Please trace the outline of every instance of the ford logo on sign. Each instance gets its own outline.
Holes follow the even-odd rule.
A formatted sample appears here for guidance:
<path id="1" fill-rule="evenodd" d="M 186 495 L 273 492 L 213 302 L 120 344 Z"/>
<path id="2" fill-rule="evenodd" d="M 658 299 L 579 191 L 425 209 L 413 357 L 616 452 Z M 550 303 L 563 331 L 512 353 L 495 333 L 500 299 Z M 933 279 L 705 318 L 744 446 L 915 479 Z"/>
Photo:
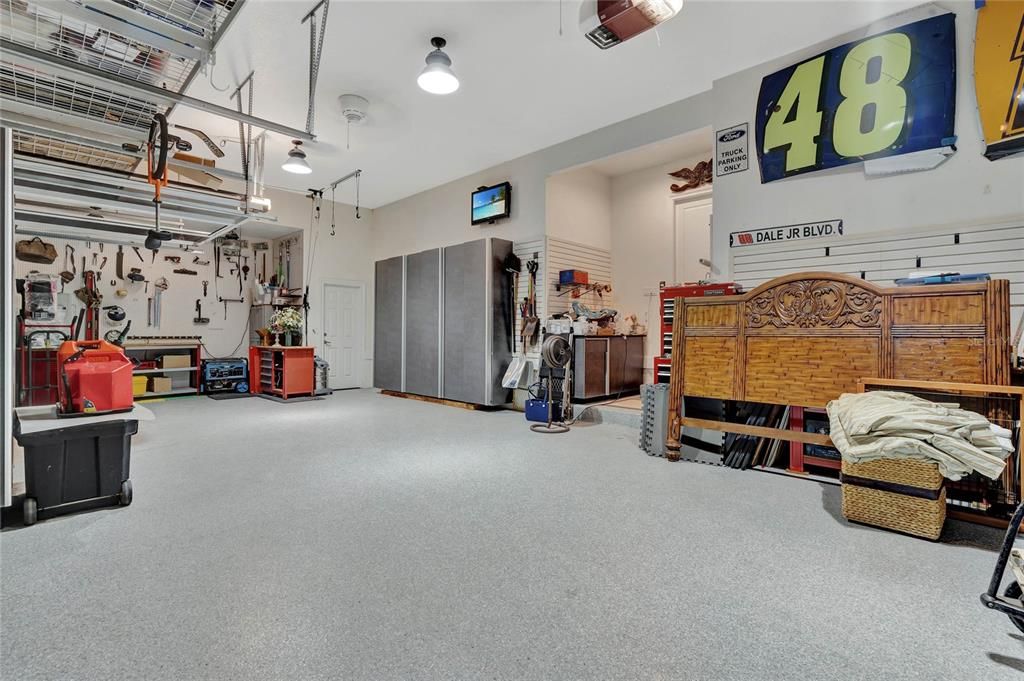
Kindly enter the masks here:
<path id="1" fill-rule="evenodd" d="M 745 135 L 745 131 L 741 130 L 734 130 L 724 133 L 718 137 L 719 142 L 726 143 L 737 140 L 738 139 Z"/>

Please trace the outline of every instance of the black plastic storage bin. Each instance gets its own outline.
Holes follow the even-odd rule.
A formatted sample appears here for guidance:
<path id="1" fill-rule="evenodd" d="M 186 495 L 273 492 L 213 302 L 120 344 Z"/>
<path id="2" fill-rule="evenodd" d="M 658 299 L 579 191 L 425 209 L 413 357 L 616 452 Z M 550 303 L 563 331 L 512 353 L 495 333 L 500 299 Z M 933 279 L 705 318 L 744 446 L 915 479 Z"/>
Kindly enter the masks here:
<path id="1" fill-rule="evenodd" d="M 128 505 L 132 499 L 132 487 L 129 479 L 131 438 L 138 430 L 138 420 L 116 420 L 87 425 L 73 426 L 27 434 L 20 433 L 20 427 L 15 434 L 18 441 L 24 448 L 26 495 L 23 504 L 24 523 L 31 526 L 38 518 L 111 504 Z"/>

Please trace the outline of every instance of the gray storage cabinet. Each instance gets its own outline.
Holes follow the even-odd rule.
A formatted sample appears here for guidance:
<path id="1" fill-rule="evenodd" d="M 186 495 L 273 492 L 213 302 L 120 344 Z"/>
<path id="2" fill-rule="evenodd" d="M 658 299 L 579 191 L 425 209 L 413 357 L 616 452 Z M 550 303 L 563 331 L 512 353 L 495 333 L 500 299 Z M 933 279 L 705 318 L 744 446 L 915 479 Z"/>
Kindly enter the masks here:
<path id="1" fill-rule="evenodd" d="M 504 259 L 512 251 L 512 241 L 489 238 L 377 262 L 377 278 L 375 353 L 385 351 L 384 357 L 375 356 L 375 387 L 492 406 L 504 404 L 511 400 L 511 392 L 501 387 L 500 382 L 512 356 L 507 319 L 512 307 L 503 266 Z M 391 363 L 396 347 L 398 354 L 397 371 L 381 367 L 382 361 Z M 392 319 L 395 310 L 399 311 L 399 323 L 381 323 L 381 317 Z M 382 333 L 393 335 L 388 341 L 379 337 Z"/>
<path id="2" fill-rule="evenodd" d="M 405 392 L 434 397 L 440 397 L 440 364 L 441 328 L 440 317 L 442 301 L 441 276 L 441 249 L 433 249 L 406 256 L 405 299 Z"/>
<path id="3" fill-rule="evenodd" d="M 375 273 L 374 361 L 374 386 L 381 389 L 402 391 L 403 363 L 402 351 L 403 327 L 404 257 L 399 256 L 376 262 Z"/>

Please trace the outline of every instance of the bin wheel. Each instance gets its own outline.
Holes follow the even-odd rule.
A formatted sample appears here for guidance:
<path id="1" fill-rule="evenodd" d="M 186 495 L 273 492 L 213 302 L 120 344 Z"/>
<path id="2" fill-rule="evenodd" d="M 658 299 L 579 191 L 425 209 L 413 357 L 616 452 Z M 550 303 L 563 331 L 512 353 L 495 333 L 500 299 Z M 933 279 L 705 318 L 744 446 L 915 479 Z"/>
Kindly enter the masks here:
<path id="1" fill-rule="evenodd" d="M 1007 587 L 1004 592 L 1004 597 L 1016 599 L 1022 599 L 1022 590 L 1018 582 L 1014 580 Z M 1024 632 L 1024 616 L 1007 615 L 1020 631 Z"/>
<path id="2" fill-rule="evenodd" d="M 33 525 L 38 520 L 38 508 L 36 499 L 29 497 L 23 501 L 23 521 L 25 526 Z"/>
<path id="3" fill-rule="evenodd" d="M 132 484 L 130 480 L 126 480 L 122 482 L 121 491 L 119 497 L 119 504 L 123 506 L 132 504 L 133 492 Z"/>

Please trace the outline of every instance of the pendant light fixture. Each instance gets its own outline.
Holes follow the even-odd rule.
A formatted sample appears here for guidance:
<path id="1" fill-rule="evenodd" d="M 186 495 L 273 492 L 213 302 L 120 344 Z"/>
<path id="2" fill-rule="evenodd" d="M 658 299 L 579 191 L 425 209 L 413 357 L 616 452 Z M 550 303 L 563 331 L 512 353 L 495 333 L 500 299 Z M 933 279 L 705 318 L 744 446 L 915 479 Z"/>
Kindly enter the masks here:
<path id="1" fill-rule="evenodd" d="M 459 87 L 459 81 L 451 69 L 451 59 L 442 49 L 446 44 L 446 40 L 441 37 L 432 37 L 431 44 L 435 49 L 428 54 L 425 60 L 426 65 L 419 75 L 417 82 L 420 88 L 429 93 L 443 95 L 455 92 Z"/>
<path id="2" fill-rule="evenodd" d="M 288 159 L 281 165 L 282 169 L 290 173 L 303 175 L 312 173 L 312 169 L 306 161 L 306 154 L 301 148 L 302 141 L 298 140 L 291 140 L 294 146 L 288 153 Z"/>

